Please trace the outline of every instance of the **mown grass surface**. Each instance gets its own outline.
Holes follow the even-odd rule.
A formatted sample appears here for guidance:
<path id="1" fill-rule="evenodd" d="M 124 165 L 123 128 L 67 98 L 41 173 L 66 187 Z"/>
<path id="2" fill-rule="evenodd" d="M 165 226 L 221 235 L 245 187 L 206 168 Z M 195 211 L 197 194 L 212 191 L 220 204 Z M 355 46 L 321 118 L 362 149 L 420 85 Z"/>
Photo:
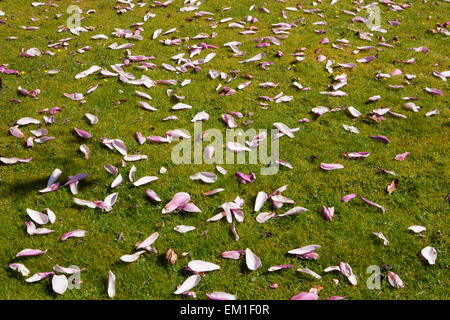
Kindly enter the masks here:
<path id="1" fill-rule="evenodd" d="M 64 13 L 71 1 L 54 1 L 59 7 L 32 7 L 27 1 L 7 1 L 0 2 L 0 9 L 8 15 L 6 24 L 0 24 L 0 62 L 22 71 L 21 75 L 1 75 L 3 83 L 0 93 L 0 155 L 5 156 L 34 157 L 31 163 L 0 167 L 0 197 L 2 226 L 0 230 L 0 299 L 105 299 L 108 269 L 117 276 L 117 299 L 186 299 L 172 294 L 188 275 L 183 269 L 191 258 L 219 263 L 221 270 L 208 273 L 194 290 L 202 300 L 208 292 L 223 291 L 235 294 L 241 299 L 287 299 L 316 285 L 323 286 L 320 299 L 335 295 L 358 299 L 448 299 L 448 203 L 445 199 L 449 191 L 449 135 L 448 84 L 430 74 L 435 70 L 449 70 L 448 41 L 444 35 L 427 33 L 427 29 L 446 21 L 450 12 L 448 3 L 440 1 L 414 1 L 412 8 L 398 14 L 382 6 L 382 26 L 389 31 L 384 36 L 388 41 L 397 35 L 400 41 L 392 48 L 384 48 L 372 63 L 358 65 L 353 70 L 335 69 L 335 73 L 348 72 L 347 97 L 336 98 L 319 95 L 332 80 L 323 63 L 316 62 L 315 48 L 320 47 L 320 53 L 337 62 L 352 62 L 371 53 L 351 54 L 357 46 L 377 44 L 357 38 L 355 30 L 367 31 L 365 25 L 355 23 L 340 11 L 353 9 L 347 0 L 330 7 L 328 1 L 316 7 L 323 10 L 328 26 L 313 26 L 312 22 L 323 20 L 315 14 L 288 11 L 289 21 L 305 18 L 278 47 L 256 48 L 253 39 L 273 35 L 269 24 L 284 21 L 280 13 L 285 6 L 296 6 L 298 1 L 266 2 L 272 14 L 248 10 L 253 1 L 207 1 L 199 8 L 214 13 L 216 20 L 232 16 L 236 22 L 249 13 L 257 18 L 258 34 L 244 36 L 222 24 L 211 30 L 205 18 L 185 21 L 195 14 L 178 12 L 183 3 L 177 0 L 167 8 L 150 8 L 157 16 L 144 24 L 143 41 L 128 41 L 110 36 L 114 28 L 128 28 L 133 23 L 141 21 L 149 6 L 119 15 L 112 9 L 114 1 L 82 1 L 75 4 L 84 10 L 95 9 L 96 13 L 85 16 L 81 26 L 94 26 L 95 30 L 75 37 L 68 32 L 56 33 L 58 26 L 63 25 L 68 15 L 55 19 L 55 13 Z M 284 136 L 280 141 L 280 158 L 292 163 L 294 170 L 281 167 L 277 176 L 259 176 L 260 165 L 222 165 L 229 172 L 211 186 L 188 178 L 197 171 L 216 171 L 212 165 L 174 165 L 171 160 L 172 145 L 147 143 L 139 147 L 134 134 L 139 130 L 145 135 L 164 135 L 168 129 L 184 128 L 193 132 L 192 116 L 203 109 L 212 116 L 202 127 L 227 130 L 219 115 L 231 110 L 247 115 L 237 121 L 243 129 L 243 120 L 252 119 L 254 129 L 271 129 L 274 121 L 301 128 L 293 140 Z M 126 67 L 138 78 L 144 73 L 152 79 L 192 79 L 192 83 L 182 88 L 161 85 L 148 89 L 131 86 L 112 78 L 105 81 L 99 73 L 77 81 L 74 76 L 92 65 L 107 66 L 124 61 L 126 51 L 105 49 L 113 42 L 133 42 L 132 54 L 155 55 L 155 64 L 168 63 L 172 55 L 187 51 L 187 46 L 202 42 L 219 46 L 216 57 L 198 73 L 175 74 L 160 68 L 147 71 Z M 126 181 L 118 187 L 119 197 L 112 211 L 107 213 L 76 206 L 67 187 L 48 194 L 39 194 L 54 168 L 61 168 L 64 178 L 86 171 L 91 176 L 80 183 L 78 198 L 98 201 L 113 191 L 108 187 L 114 178 L 103 169 L 104 164 L 115 164 Z M 48 279 L 30 285 L 7 267 L 14 261 L 23 263 L 34 273 L 52 270 L 54 265 L 87 267 L 81 276 L 83 282 L 80 290 L 69 290 L 61 297 L 52 293 Z M 283 194 L 310 210 L 306 213 L 260 224 L 254 220 L 253 205 L 258 191 L 270 192 L 285 184 L 290 185 Z M 26 149 L 24 141 L 9 135 L 9 129 L 20 117 L 29 116 L 42 119 L 37 110 L 57 106 L 65 107 L 57 116 L 57 124 L 44 126 L 55 140 Z M 149 186 L 164 200 L 159 204 L 147 200 L 145 187 L 135 187 L 126 180 L 131 163 L 123 169 L 120 164 L 121 156 L 105 148 L 100 141 L 101 137 L 122 138 L 131 154 L 134 150 L 149 156 L 149 160 L 136 162 L 137 176 L 157 175 L 161 178 Z M 365 114 L 379 107 L 388 107 L 409 117 L 405 119 L 389 117 L 381 123 L 362 119 L 352 120 L 346 112 L 329 113 L 318 119 L 309 113 L 312 108 L 320 105 L 332 108 L 352 105 Z M 226 221 L 206 223 L 221 203 L 233 200 L 237 195 L 245 199 L 245 221 L 237 225 L 240 240 L 236 243 Z M 55 233 L 45 236 L 29 236 L 25 231 L 26 207 L 42 211 L 46 206 L 56 213 Z M 405 283 L 405 289 L 394 289 L 384 280 L 380 291 L 366 288 L 367 266 L 389 264 Z M 227 72 L 240 69 L 240 76 L 228 84 L 233 88 L 245 81 L 242 75 L 252 74 L 252 85 L 232 96 L 220 97 L 214 89 L 222 81 L 206 76 L 209 68 Z M 155 29 L 177 27 L 176 37 L 192 37 L 201 32 L 218 32 L 216 38 L 184 42 L 179 46 L 165 46 L 150 37 Z M 174 213 L 163 216 L 160 211 L 176 192 L 187 191 L 201 210 L 200 214 Z M 247 58 L 264 51 L 275 64 L 266 72 L 254 63 L 241 64 L 223 44 L 233 40 L 241 41 Z M 155 244 L 158 254 L 146 254 L 133 264 L 119 262 L 120 255 L 133 253 L 134 244 L 157 230 L 161 235 Z M 264 267 L 254 272 L 247 271 L 244 260 L 226 260 L 219 257 L 222 251 L 244 249 L 248 247 L 261 258 Z M 72 36 L 68 50 L 51 50 L 56 56 L 20 57 L 20 49 L 36 47 L 45 52 L 49 42 Z M 388 73 L 396 68 L 417 75 L 411 85 L 399 90 L 389 89 L 386 84 L 401 84 L 405 75 L 383 80 L 374 79 L 377 70 Z M 300 260 L 287 254 L 288 250 L 314 243 L 322 245 L 318 261 Z M 321 272 L 328 266 L 337 265 L 341 260 L 351 264 L 359 282 L 354 288 L 341 274 Z M 291 270 L 272 273 L 266 271 L 271 265 L 290 264 L 311 269 L 323 276 L 322 281 Z M 288 103 L 274 104 L 264 111 L 257 104 L 259 95 L 273 96 L 281 91 L 295 98 Z M 166 95 L 167 88 L 187 97 L 184 102 L 194 106 L 191 110 L 172 112 L 173 103 Z M 347 193 L 356 193 L 387 207 L 386 214 L 355 199 L 347 204 L 339 201 Z M 416 255 L 426 246 L 434 246 L 439 255 L 435 266 L 424 265 Z M 138 107 L 135 89 L 149 93 L 158 112 L 147 112 Z M 21 96 L 22 104 L 9 103 L 18 97 L 17 86 L 43 90 L 37 101 Z M 84 92 L 94 84 L 101 84 L 82 104 L 66 99 L 62 93 Z M 400 179 L 398 189 L 389 196 L 385 189 L 394 177 L 376 172 L 378 167 L 395 171 Z M 352 46 L 340 51 L 318 43 L 324 36 L 332 41 L 346 37 Z M 191 254 L 171 266 L 164 260 L 168 247 Z M 13 259 L 16 253 L 25 248 L 48 249 L 48 253 L 37 257 Z M 256 182 L 243 186 L 234 176 L 235 171 L 256 172 Z M 405 96 L 419 97 L 420 112 L 414 113 L 403 108 Z M 60 235 L 76 229 L 88 230 L 88 235 L 82 239 L 59 240 Z M 334 206 L 338 217 L 329 223 L 320 214 L 321 205 Z M 343 158 L 342 152 L 369 151 L 372 156 L 360 161 Z M 329 172 L 320 170 L 320 162 L 344 164 L 345 169 Z M 293 64 L 292 52 L 301 47 L 307 48 L 305 61 Z M 74 134 L 73 127 L 89 131 L 94 138 L 83 142 Z M 180 235 L 172 229 L 180 224 L 197 226 L 195 231 Z M 412 225 L 425 225 L 424 237 L 414 235 L 406 229 Z M 101 119 L 98 124 L 89 127 L 84 115 L 88 111 Z M 77 149 L 85 142 L 91 150 L 91 158 L 87 161 Z M 392 142 L 386 146 L 368 136 L 378 134 L 386 135 Z M 227 190 L 212 197 L 201 197 L 202 192 L 220 187 Z M 371 234 L 375 231 L 381 231 L 391 243 L 387 247 Z M 258 83 L 267 81 L 280 82 L 278 88 L 260 89 Z M 309 91 L 299 92 L 291 83 L 296 76 Z M 342 124 L 355 125 L 362 133 L 354 134 L 342 130 Z M 436 96 L 425 93 L 424 87 L 439 88 L 445 95 Z M 394 156 L 407 150 L 411 154 L 405 161 L 393 161 Z M 93 49 L 83 54 L 70 54 L 86 44 Z M 372 95 L 382 95 L 382 100 L 373 104 L 364 103 Z M 428 46 L 429 53 L 418 53 L 406 48 Z M 441 110 L 439 115 L 427 118 L 423 114 L 435 108 Z M 89 40 L 99 32 L 111 37 L 107 40 Z M 396 64 L 393 60 L 407 60 L 413 57 L 417 60 L 414 64 Z M 41 27 L 36 32 L 19 29 L 20 25 Z M 401 19 L 400 27 L 389 26 L 386 20 Z M 160 120 L 174 113 L 180 120 L 165 122 Z M 60 73 L 50 76 L 44 70 L 61 69 Z M 306 117 L 314 120 L 301 125 L 296 121 Z M 286 54 L 281 58 L 273 57 L 279 48 Z M 161 165 L 169 169 L 165 175 L 158 175 Z M 37 125 L 22 128 L 26 136 Z M 304 8 L 313 8 L 310 1 L 301 1 Z M 325 36 L 313 32 L 318 29 L 329 30 Z M 7 36 L 18 36 L 19 40 L 5 41 Z M 275 281 L 280 287 L 275 290 L 268 288 Z M 267 202 L 261 211 L 273 210 Z M 114 241 L 122 232 L 124 241 Z M 31 16 L 41 18 L 36 22 L 30 21 Z M 340 280 L 337 286 L 331 280 L 335 278 Z M 127 99 L 118 106 L 113 102 Z"/>

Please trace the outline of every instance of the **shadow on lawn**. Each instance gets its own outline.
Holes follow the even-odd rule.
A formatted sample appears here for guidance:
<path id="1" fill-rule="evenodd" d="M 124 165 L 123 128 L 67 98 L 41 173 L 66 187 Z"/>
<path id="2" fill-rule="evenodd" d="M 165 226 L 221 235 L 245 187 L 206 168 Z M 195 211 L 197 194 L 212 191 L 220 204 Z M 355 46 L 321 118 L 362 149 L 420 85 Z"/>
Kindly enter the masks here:
<path id="1" fill-rule="evenodd" d="M 0 198 L 12 197 L 15 200 L 19 200 L 24 197 L 28 194 L 33 192 L 37 194 L 46 194 L 44 193 L 39 193 L 39 190 L 43 189 L 47 186 L 48 176 L 43 178 L 38 178 L 33 180 L 29 180 L 25 182 L 12 183 L 4 182 L 1 184 L 0 193 Z M 83 185 L 86 186 L 98 184 L 96 180 L 89 180 L 89 178 L 83 181 Z M 59 189 L 64 189 L 69 186 L 62 188 L 62 186 L 68 178 L 66 177 L 60 178 L 59 177 L 59 181 L 61 181 L 60 187 L 54 192 L 58 192 Z"/>

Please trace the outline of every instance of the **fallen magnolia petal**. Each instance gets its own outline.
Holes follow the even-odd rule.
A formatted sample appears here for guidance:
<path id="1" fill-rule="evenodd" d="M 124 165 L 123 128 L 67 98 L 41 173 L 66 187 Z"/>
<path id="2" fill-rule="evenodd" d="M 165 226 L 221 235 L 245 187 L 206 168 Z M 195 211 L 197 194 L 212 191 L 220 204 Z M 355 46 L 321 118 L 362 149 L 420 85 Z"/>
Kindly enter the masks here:
<path id="1" fill-rule="evenodd" d="M 331 222 L 334 216 L 334 207 L 328 207 L 328 208 L 322 205 L 321 210 L 322 213 L 326 220 L 327 220 Z"/>
<path id="2" fill-rule="evenodd" d="M 332 296 L 326 299 L 329 300 L 342 300 L 346 298 L 347 297 L 337 296 Z"/>
<path id="3" fill-rule="evenodd" d="M 370 152 L 347 152 L 343 154 L 345 157 L 350 158 L 356 159 L 365 158 L 370 156 Z"/>
<path id="4" fill-rule="evenodd" d="M 184 205 L 184 206 L 179 209 L 186 212 L 198 213 L 202 212 L 201 211 L 194 203 L 191 202 Z"/>
<path id="5" fill-rule="evenodd" d="M 380 141 L 384 143 L 385 144 L 389 144 L 390 142 L 390 140 L 386 137 L 382 135 L 373 135 L 369 136 Z"/>
<path id="6" fill-rule="evenodd" d="M 63 187 L 73 184 L 89 177 L 89 174 L 85 173 L 81 173 L 74 176 L 69 177 L 68 181 L 61 187 Z"/>
<path id="7" fill-rule="evenodd" d="M 191 109 L 192 107 L 193 106 L 186 104 L 182 103 L 178 103 L 176 104 L 170 109 L 175 110 L 180 110 Z"/>
<path id="8" fill-rule="evenodd" d="M 75 79 L 79 79 L 84 78 L 88 76 L 101 70 L 102 68 L 98 66 L 94 65 L 95 66 L 92 66 L 88 69 L 82 72 L 78 73 L 75 77 Z"/>
<path id="9" fill-rule="evenodd" d="M 110 270 L 109 269 L 108 276 L 108 285 L 107 292 L 109 297 L 112 298 L 114 297 L 116 292 L 115 285 L 116 277 L 112 271 Z"/>
<path id="10" fill-rule="evenodd" d="M 115 188 L 119 186 L 123 181 L 122 175 L 120 173 L 114 180 L 111 184 L 110 188 Z"/>
<path id="11" fill-rule="evenodd" d="M 373 234 L 382 240 L 383 240 L 383 244 L 386 246 L 389 245 L 389 242 L 381 232 L 372 232 L 372 234 Z"/>
<path id="12" fill-rule="evenodd" d="M 161 200 L 157 193 L 156 192 L 150 189 L 147 189 L 146 191 L 146 195 L 151 199 L 158 202 L 161 202 Z"/>
<path id="13" fill-rule="evenodd" d="M 389 194 L 390 194 L 396 190 L 397 190 L 397 186 L 398 186 L 399 179 L 396 179 L 392 181 L 391 184 L 388 185 L 386 189 L 388 193 Z"/>
<path id="14" fill-rule="evenodd" d="M 43 254 L 47 252 L 47 250 L 43 251 L 38 249 L 25 249 L 16 254 L 16 257 L 20 257 L 35 256 Z"/>
<path id="15" fill-rule="evenodd" d="M 175 194 L 171 201 L 170 200 L 162 210 L 162 213 L 165 214 L 170 213 L 177 209 L 182 208 L 190 201 L 190 195 L 184 192 L 180 192 Z"/>
<path id="16" fill-rule="evenodd" d="M 193 260 L 188 263 L 188 267 L 189 267 L 191 271 L 196 272 L 207 272 L 217 270 L 221 269 L 219 268 L 221 267 L 213 263 L 204 261 L 202 260 Z"/>
<path id="17" fill-rule="evenodd" d="M 352 285 L 356 286 L 357 284 L 357 280 L 355 275 L 353 274 L 352 269 L 349 264 L 348 264 L 344 262 L 340 262 L 339 268 L 342 274 L 349 280 Z"/>
<path id="18" fill-rule="evenodd" d="M 79 149 L 80 149 L 80 150 L 83 154 L 85 157 L 85 159 L 89 159 L 90 155 L 90 151 L 88 146 L 84 144 L 82 145 L 81 145 Z"/>
<path id="19" fill-rule="evenodd" d="M 53 291 L 59 294 L 62 294 L 67 290 L 68 286 L 68 280 L 66 276 L 64 275 L 53 275 L 52 280 L 52 287 Z"/>
<path id="20" fill-rule="evenodd" d="M 64 241 L 69 238 L 74 238 L 72 237 L 78 238 L 86 236 L 87 232 L 88 231 L 78 229 L 73 231 L 72 231 L 65 234 L 61 237 L 61 240 Z"/>
<path id="21" fill-rule="evenodd" d="M 10 165 L 11 164 L 23 163 L 27 163 L 31 161 L 32 159 L 32 157 L 26 158 L 25 159 L 16 157 L 8 158 L 4 157 L 0 157 L 0 162 L 4 164 Z"/>
<path id="22" fill-rule="evenodd" d="M 276 213 L 274 212 L 262 212 L 256 217 L 256 221 L 260 223 L 264 223 L 265 222 L 276 215 Z"/>
<path id="23" fill-rule="evenodd" d="M 268 198 L 267 194 L 265 192 L 261 191 L 260 191 L 257 196 L 255 201 L 254 210 L 256 212 L 260 211 L 265 202 Z"/>
<path id="24" fill-rule="evenodd" d="M 98 117 L 94 115 L 89 113 L 85 113 L 86 118 L 88 119 L 90 124 L 93 125 L 97 123 L 98 123 Z"/>
<path id="25" fill-rule="evenodd" d="M 354 117 L 356 118 L 362 115 L 362 113 L 360 112 L 355 108 L 351 106 L 347 108 L 348 112 Z"/>
<path id="26" fill-rule="evenodd" d="M 433 109 L 435 110 L 432 110 L 426 113 L 425 116 L 428 117 L 439 114 L 441 112 L 437 109 Z"/>
<path id="27" fill-rule="evenodd" d="M 207 297 L 212 300 L 237 300 L 237 296 L 224 292 L 214 291 L 216 292 L 208 293 L 206 295 Z"/>
<path id="28" fill-rule="evenodd" d="M 36 228 L 36 227 L 33 222 L 25 222 L 25 224 L 27 228 L 27 233 L 30 235 L 40 235 L 47 234 L 55 232 L 56 231 L 45 228 Z"/>
<path id="29" fill-rule="evenodd" d="M 314 293 L 308 292 L 300 292 L 300 293 L 292 297 L 290 300 L 318 300 L 318 295 Z"/>
<path id="30" fill-rule="evenodd" d="M 151 246 L 156 240 L 159 236 L 159 233 L 157 232 L 155 232 L 152 234 L 143 241 L 138 245 L 137 244 L 136 249 L 145 249 Z"/>
<path id="31" fill-rule="evenodd" d="M 323 170 L 329 171 L 332 170 L 343 169 L 344 167 L 343 165 L 339 164 L 333 164 L 321 163 L 320 166 Z"/>
<path id="32" fill-rule="evenodd" d="M 366 203 L 372 206 L 374 206 L 382 210 L 382 211 L 384 214 L 386 209 L 382 206 L 374 202 L 368 200 L 361 196 L 359 197 Z"/>
<path id="33" fill-rule="evenodd" d="M 297 207 L 299 206 L 292 208 L 286 212 L 282 214 L 277 215 L 278 218 L 286 216 L 295 215 L 308 211 L 308 209 L 301 207 Z"/>
<path id="34" fill-rule="evenodd" d="M 298 268 L 296 271 L 300 272 L 305 273 L 312 276 L 317 279 L 320 280 L 322 277 L 313 271 L 307 268 Z"/>
<path id="35" fill-rule="evenodd" d="M 277 266 L 273 266 L 268 269 L 269 272 L 272 272 L 281 270 L 291 268 L 291 269 L 294 268 L 294 265 L 275 265 Z"/>
<path id="36" fill-rule="evenodd" d="M 410 230 L 417 234 L 418 233 L 422 233 L 420 232 L 426 231 L 426 228 L 422 226 L 414 225 L 409 227 L 408 226 L 408 230 Z"/>
<path id="37" fill-rule="evenodd" d="M 208 172 L 198 172 L 193 175 L 190 176 L 190 179 L 193 180 L 200 180 L 205 183 L 213 183 L 217 181 L 217 177 L 214 173 Z"/>
<path id="38" fill-rule="evenodd" d="M 24 276 L 28 276 L 30 273 L 30 272 L 23 264 L 17 263 L 11 263 L 13 264 L 9 264 L 9 268 L 11 268 L 11 269 L 21 273 L 23 277 Z"/>
<path id="39" fill-rule="evenodd" d="M 224 191 L 226 190 L 222 188 L 218 188 L 216 189 L 215 189 L 205 192 L 202 193 L 203 196 L 210 196 L 216 194 L 220 192 Z"/>
<path id="40" fill-rule="evenodd" d="M 288 136 L 288 137 L 293 138 L 294 138 L 294 135 L 291 129 L 284 124 L 282 123 L 274 123 L 273 125 L 281 132 Z"/>
<path id="41" fill-rule="evenodd" d="M 104 169 L 109 173 L 113 175 L 116 175 L 118 172 L 118 168 L 112 165 L 108 164 L 104 166 Z"/>
<path id="42" fill-rule="evenodd" d="M 53 270 L 60 273 L 69 274 L 75 274 L 80 272 L 84 270 L 85 270 L 85 268 L 81 269 L 77 268 L 79 267 L 74 268 L 68 267 L 63 267 L 57 264 L 53 268 Z"/>
<path id="43" fill-rule="evenodd" d="M 256 175 L 253 173 L 251 173 L 247 175 L 243 174 L 245 173 L 240 172 L 236 172 L 235 175 L 239 180 L 240 178 L 241 183 L 244 184 L 250 183 L 254 181 L 256 179 Z"/>
<path id="44" fill-rule="evenodd" d="M 123 157 L 124 161 L 130 162 L 142 160 L 147 160 L 148 158 L 148 156 L 147 155 L 137 154 L 135 155 L 127 155 Z"/>
<path id="45" fill-rule="evenodd" d="M 387 277 L 390 284 L 395 288 L 404 288 L 404 286 L 403 282 L 399 276 L 393 272 L 392 271 L 388 271 L 387 273 Z"/>
<path id="46" fill-rule="evenodd" d="M 43 213 L 36 211 L 32 209 L 27 208 L 26 211 L 27 213 L 33 221 L 41 225 L 44 225 L 48 223 L 49 221 L 49 216 Z"/>
<path id="47" fill-rule="evenodd" d="M 420 253 L 420 257 L 425 260 L 431 265 L 434 265 L 436 261 L 437 255 L 436 249 L 430 246 L 426 246 L 428 247 L 423 248 Z"/>
<path id="48" fill-rule="evenodd" d="M 22 132 L 18 127 L 18 125 L 15 126 L 10 128 L 10 132 L 12 136 L 19 138 L 25 138 L 25 136 Z"/>
<path id="49" fill-rule="evenodd" d="M 237 260 L 238 259 L 244 254 L 245 254 L 245 250 L 236 250 L 232 251 L 226 251 L 221 253 L 221 257 L 224 258 Z"/>
<path id="50" fill-rule="evenodd" d="M 169 248 L 166 254 L 166 259 L 169 264 L 174 265 L 176 262 L 178 258 L 178 256 L 176 252 L 171 248 Z"/>
<path id="51" fill-rule="evenodd" d="M 358 195 L 356 194 L 349 194 L 345 196 L 341 199 L 341 201 L 346 202 L 348 202 L 353 199 Z"/>
<path id="52" fill-rule="evenodd" d="M 260 258 L 253 253 L 248 247 L 245 252 L 246 260 L 246 264 L 249 270 L 253 271 L 256 270 L 262 266 Z"/>
<path id="53" fill-rule="evenodd" d="M 227 142 L 226 146 L 227 148 L 228 149 L 235 152 L 241 152 L 246 151 L 250 152 L 252 150 L 249 148 L 244 146 L 239 143 L 235 142 Z"/>
<path id="54" fill-rule="evenodd" d="M 176 225 L 178 226 L 174 227 L 174 230 L 180 233 L 186 233 L 192 231 L 196 229 L 194 226 L 180 225 Z"/>
<path id="55" fill-rule="evenodd" d="M 50 276 L 56 274 L 53 272 L 43 272 L 39 273 L 36 273 L 29 278 L 28 277 L 25 281 L 28 283 L 32 283 L 37 282 L 49 277 Z"/>
<path id="56" fill-rule="evenodd" d="M 431 94 L 442 96 L 443 94 L 443 92 L 441 90 L 433 88 L 429 88 L 428 87 L 424 88 L 425 91 Z"/>
<path id="57" fill-rule="evenodd" d="M 18 120 L 17 119 L 16 125 L 23 126 L 30 124 L 40 124 L 40 120 L 35 119 L 30 117 L 24 117 Z"/>
<path id="58" fill-rule="evenodd" d="M 410 153 L 408 152 L 407 152 L 400 154 L 396 155 L 394 159 L 398 161 L 403 161 L 408 157 Z"/>
<path id="59" fill-rule="evenodd" d="M 288 251 L 289 254 L 300 255 L 304 255 L 315 251 L 321 247 L 320 245 L 309 245 L 307 246 L 295 249 Z"/>
<path id="60" fill-rule="evenodd" d="M 139 256 L 146 252 L 145 250 L 142 250 L 130 255 L 124 255 L 120 257 L 120 260 L 124 262 L 130 263 L 135 261 L 139 259 Z"/>
<path id="61" fill-rule="evenodd" d="M 182 294 L 190 290 L 196 286 L 197 286 L 201 279 L 200 275 L 192 275 L 183 282 L 184 283 L 180 285 L 174 293 L 175 294 Z"/>
<path id="62" fill-rule="evenodd" d="M 158 177 L 154 176 L 146 176 L 139 179 L 132 184 L 135 186 L 139 186 L 144 185 L 150 183 L 159 179 Z"/>

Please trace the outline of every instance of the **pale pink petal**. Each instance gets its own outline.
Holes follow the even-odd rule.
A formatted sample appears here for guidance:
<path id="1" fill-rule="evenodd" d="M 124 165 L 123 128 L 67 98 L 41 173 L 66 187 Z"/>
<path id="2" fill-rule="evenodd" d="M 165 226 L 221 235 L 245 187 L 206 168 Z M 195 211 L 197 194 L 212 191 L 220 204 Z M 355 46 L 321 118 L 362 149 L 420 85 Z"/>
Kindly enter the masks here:
<path id="1" fill-rule="evenodd" d="M 248 247 L 245 252 L 246 262 L 248 269 L 253 271 L 256 270 L 262 266 L 260 258 L 253 253 Z"/>
<path id="2" fill-rule="evenodd" d="M 182 294 L 185 292 L 190 290 L 196 286 L 197 286 L 201 279 L 202 278 L 198 275 L 192 275 L 183 282 L 184 283 L 180 285 L 174 293 L 175 294 Z"/>
<path id="3" fill-rule="evenodd" d="M 124 262 L 130 263 L 135 261 L 138 260 L 139 256 L 146 252 L 145 250 L 142 250 L 130 255 L 124 255 L 120 257 L 120 260 Z"/>
<path id="4" fill-rule="evenodd" d="M 237 296 L 225 292 L 221 292 L 215 291 L 216 292 L 208 293 L 205 295 L 212 300 L 237 300 Z"/>
<path id="5" fill-rule="evenodd" d="M 68 280 L 66 276 L 64 275 L 53 275 L 52 281 L 52 285 L 53 291 L 59 294 L 62 294 L 67 290 L 68 286 Z"/>
<path id="6" fill-rule="evenodd" d="M 78 229 L 73 231 L 72 231 L 65 234 L 61 237 L 61 240 L 64 241 L 69 238 L 74 238 L 72 237 L 78 238 L 86 236 L 87 232 L 88 231 Z"/>
<path id="7" fill-rule="evenodd" d="M 116 277 L 112 271 L 110 270 L 109 269 L 108 276 L 108 285 L 107 292 L 109 297 L 112 298 L 114 297 L 116 292 L 115 285 Z"/>
<path id="8" fill-rule="evenodd" d="M 202 260 L 193 260 L 188 263 L 188 267 L 189 267 L 191 271 L 196 272 L 207 272 L 217 270 L 221 269 L 219 268 L 221 267 L 213 263 L 204 261 Z"/>

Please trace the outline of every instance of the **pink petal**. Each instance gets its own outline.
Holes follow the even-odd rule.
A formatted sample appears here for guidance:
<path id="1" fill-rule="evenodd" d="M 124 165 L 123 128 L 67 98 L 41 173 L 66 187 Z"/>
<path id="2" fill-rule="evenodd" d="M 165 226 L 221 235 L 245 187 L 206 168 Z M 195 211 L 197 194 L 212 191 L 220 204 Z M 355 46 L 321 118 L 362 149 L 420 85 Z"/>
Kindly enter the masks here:
<path id="1" fill-rule="evenodd" d="M 152 234 L 138 245 L 136 248 L 137 249 L 146 249 L 146 248 L 151 246 L 157 239 L 159 237 L 159 233 L 157 232 L 155 232 Z"/>
<path id="2" fill-rule="evenodd" d="M 246 262 L 248 269 L 253 271 L 256 270 L 262 266 L 260 258 L 253 253 L 248 247 L 245 252 L 246 260 Z"/>
<path id="3" fill-rule="evenodd" d="M 278 266 L 273 266 L 268 269 L 269 272 L 272 272 L 281 270 L 289 268 L 294 268 L 294 265 L 276 265 Z"/>
<path id="4" fill-rule="evenodd" d="M 434 265 L 436 261 L 437 257 L 437 254 L 436 249 L 430 246 L 427 246 L 421 250 L 420 257 L 425 260 L 431 265 Z"/>
<path id="5" fill-rule="evenodd" d="M 202 260 L 193 260 L 188 263 L 188 267 L 189 267 L 191 271 L 196 272 L 207 272 L 217 270 L 221 269 L 219 268 L 221 267 L 213 263 L 204 261 Z"/>
<path id="6" fill-rule="evenodd" d="M 115 291 L 116 293 L 115 286 L 116 277 L 114 274 L 111 270 L 109 270 L 108 275 L 108 285 L 107 292 L 109 297 L 112 298 L 115 296 Z"/>
<path id="7" fill-rule="evenodd" d="M 78 238 L 86 236 L 87 232 L 87 231 L 77 229 L 79 230 L 76 230 L 69 232 L 65 234 L 61 237 L 61 240 L 64 241 L 69 238 L 75 237 Z"/>
<path id="8" fill-rule="evenodd" d="M 185 292 L 190 290 L 196 286 L 197 286 L 201 279 L 202 278 L 198 275 L 192 275 L 183 282 L 184 283 L 180 285 L 174 293 L 175 294 L 182 294 Z"/>
<path id="9" fill-rule="evenodd" d="M 53 291 L 59 294 L 62 294 L 67 290 L 68 286 L 68 280 L 66 276 L 64 275 L 53 275 L 52 281 L 52 285 Z"/>
<path id="10" fill-rule="evenodd" d="M 382 206 L 378 204 L 368 200 L 361 196 L 360 197 L 361 199 L 368 204 L 372 206 L 374 206 L 381 209 L 383 213 L 385 212 L 385 208 Z"/>
<path id="11" fill-rule="evenodd" d="M 309 292 L 300 292 L 300 293 L 292 297 L 290 300 L 318 300 L 318 298 L 317 294 Z"/>
<path id="12" fill-rule="evenodd" d="M 35 256 L 40 255 L 47 252 L 47 250 L 43 251 L 38 249 L 25 249 L 16 254 L 16 257 L 29 256 Z"/>
<path id="13" fill-rule="evenodd" d="M 147 189 L 146 191 L 146 195 L 151 199 L 155 201 L 160 202 L 161 200 L 159 196 L 154 191 L 150 189 Z"/>
<path id="14" fill-rule="evenodd" d="M 226 251 L 221 253 L 221 257 L 224 258 L 232 259 L 236 260 L 240 258 L 245 252 L 244 250 L 238 250 L 234 251 Z"/>
<path id="15" fill-rule="evenodd" d="M 388 271 L 387 274 L 388 280 L 391 285 L 395 288 L 402 288 L 404 287 L 403 282 L 398 275 L 391 271 Z"/>
<path id="16" fill-rule="evenodd" d="M 130 263 L 135 261 L 138 260 L 139 256 L 146 252 L 145 250 L 141 250 L 131 255 L 124 255 L 120 257 L 120 260 L 124 262 Z"/>
<path id="17" fill-rule="evenodd" d="M 408 157 L 410 153 L 408 152 L 404 152 L 406 153 L 399 154 L 395 156 L 395 160 L 402 161 L 403 161 Z"/>
<path id="18" fill-rule="evenodd" d="M 348 202 L 357 196 L 357 194 L 351 194 L 344 196 L 341 200 L 344 202 Z"/>
<path id="19" fill-rule="evenodd" d="M 237 296 L 225 292 L 221 292 L 215 291 L 216 292 L 208 293 L 205 295 L 212 300 L 237 300 Z"/>
<path id="20" fill-rule="evenodd" d="M 181 208 L 185 205 L 190 201 L 190 195 L 184 192 L 180 192 L 175 194 L 171 201 L 170 200 L 162 210 L 162 213 L 165 214 L 169 213 L 181 207 Z"/>
<path id="21" fill-rule="evenodd" d="M 333 164 L 321 163 L 320 166 L 323 170 L 329 171 L 330 170 L 343 169 L 344 167 L 343 165 L 339 164 Z"/>

